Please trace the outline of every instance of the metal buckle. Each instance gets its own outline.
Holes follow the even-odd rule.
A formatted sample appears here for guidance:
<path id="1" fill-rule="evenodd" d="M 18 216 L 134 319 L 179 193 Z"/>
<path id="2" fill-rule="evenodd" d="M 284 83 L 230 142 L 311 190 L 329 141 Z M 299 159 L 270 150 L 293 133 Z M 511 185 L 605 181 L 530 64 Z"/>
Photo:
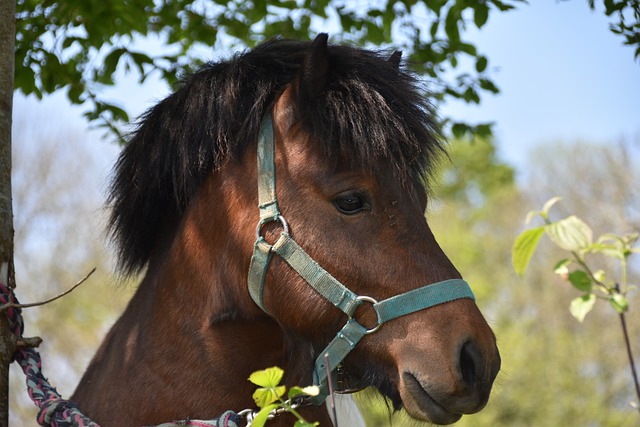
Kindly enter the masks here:
<path id="1" fill-rule="evenodd" d="M 265 218 L 260 220 L 256 228 L 256 240 L 259 240 L 263 238 L 261 234 L 262 229 L 265 224 L 272 222 L 280 222 L 283 229 L 283 233 L 289 234 L 289 226 L 287 222 L 284 217 L 280 214 L 276 214 L 276 216 L 272 217 Z"/>
<path id="2" fill-rule="evenodd" d="M 358 296 L 355 298 L 359 301 L 371 303 L 373 305 L 377 304 L 378 302 L 377 300 L 371 297 L 367 296 Z M 368 329 L 365 333 L 365 335 L 373 333 L 379 330 L 382 324 L 381 324 L 378 319 L 378 323 L 372 328 Z"/>

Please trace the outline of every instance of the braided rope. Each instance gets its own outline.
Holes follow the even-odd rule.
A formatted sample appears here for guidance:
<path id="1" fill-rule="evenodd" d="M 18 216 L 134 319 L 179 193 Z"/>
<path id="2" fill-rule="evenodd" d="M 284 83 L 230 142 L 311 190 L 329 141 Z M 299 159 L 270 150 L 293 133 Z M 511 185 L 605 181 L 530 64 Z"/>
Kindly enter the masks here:
<path id="1" fill-rule="evenodd" d="M 26 382 L 28 393 L 31 399 L 38 408 L 37 421 L 40 426 L 47 427 L 101 427 L 96 423 L 82 413 L 74 402 L 63 399 L 57 391 L 42 374 L 42 365 L 39 352 L 33 347 L 17 349 L 12 358 L 19 363 L 26 377 Z M 210 420 L 193 420 L 175 421 L 162 424 L 156 427 L 237 427 L 241 425 L 242 417 L 233 411 L 227 411 L 218 418 Z M 19 307 L 7 306 L 6 313 L 11 331 L 20 340 L 24 331 L 24 322 Z M 12 291 L 0 282 L 0 304 L 5 305 L 11 303 L 19 304 Z"/>
<path id="2" fill-rule="evenodd" d="M 20 348 L 14 353 L 13 358 L 21 367 L 26 377 L 26 383 L 29 395 L 31 399 L 39 409 L 37 416 L 37 422 L 44 427 L 99 427 L 99 425 L 82 414 L 75 403 L 63 399 L 57 391 L 43 375 L 41 359 L 37 350 L 33 348 Z M 20 308 L 9 306 L 6 311 L 10 329 L 17 338 L 21 340 L 24 330 L 24 324 Z M 18 304 L 17 300 L 10 290 L 4 284 L 0 283 L 0 303 L 5 304 L 12 302 Z"/>

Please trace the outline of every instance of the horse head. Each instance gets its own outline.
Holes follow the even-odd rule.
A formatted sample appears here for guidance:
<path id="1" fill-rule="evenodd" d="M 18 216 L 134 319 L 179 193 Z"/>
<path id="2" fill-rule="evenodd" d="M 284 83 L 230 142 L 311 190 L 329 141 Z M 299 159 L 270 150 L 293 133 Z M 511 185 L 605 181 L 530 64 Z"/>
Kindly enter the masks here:
<path id="1" fill-rule="evenodd" d="M 113 209 L 111 225 L 125 274 L 147 268 L 140 287 L 94 358 L 73 399 L 105 425 L 160 422 L 168 419 L 209 417 L 230 408 L 251 404 L 251 386 L 245 380 L 252 371 L 278 364 L 285 368 L 287 384 L 306 385 L 316 381 L 320 387 L 339 370 L 357 387 L 374 386 L 417 419 L 446 424 L 484 408 L 501 363 L 494 336 L 475 303 L 471 291 L 437 243 L 425 219 L 429 179 L 443 147 L 432 109 L 415 78 L 401 67 L 399 52 L 387 59 L 367 50 L 327 44 L 327 35 L 321 34 L 311 43 L 272 41 L 229 61 L 208 65 L 187 79 L 179 89 L 145 114 L 117 163 L 110 199 Z M 154 385 L 154 402 L 141 398 Z M 322 364 L 324 352 L 332 353 L 328 368 Z M 218 399 L 206 398 L 217 391 Z"/>
<path id="2" fill-rule="evenodd" d="M 461 278 L 459 274 L 437 243 L 425 219 L 427 196 L 424 178 L 439 149 L 423 106 L 414 112 L 419 117 L 411 117 L 411 96 L 394 87 L 394 82 L 408 78 L 397 67 L 396 58 L 377 64 L 377 81 L 350 70 L 342 70 L 332 57 L 324 35 L 320 35 L 306 52 L 300 71 L 272 105 L 277 198 L 293 239 L 334 278 L 365 301 L 353 314 L 359 323 L 380 329 L 363 337 L 343 363 L 343 368 L 363 386 L 375 386 L 416 418 L 441 423 L 452 423 L 462 415 L 477 412 L 485 406 L 500 363 L 494 335 L 472 299 L 460 298 L 400 317 L 381 325 L 370 303 L 386 300 L 432 284 Z M 309 284 L 299 272 L 281 258 L 275 257 L 268 271 L 263 288 L 264 309 L 280 324 L 294 342 L 316 357 L 346 321 L 347 316 Z M 268 239 L 275 242 L 282 227 L 276 223 L 270 227 Z"/>

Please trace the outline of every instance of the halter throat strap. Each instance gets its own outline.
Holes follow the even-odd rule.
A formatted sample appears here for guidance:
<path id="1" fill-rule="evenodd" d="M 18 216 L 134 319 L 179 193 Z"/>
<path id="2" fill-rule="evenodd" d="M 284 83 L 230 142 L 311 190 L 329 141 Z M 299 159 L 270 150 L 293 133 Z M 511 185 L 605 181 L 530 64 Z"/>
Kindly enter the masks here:
<path id="1" fill-rule="evenodd" d="M 376 332 L 384 323 L 405 315 L 451 301 L 464 298 L 475 299 L 469 285 L 462 279 L 452 279 L 430 284 L 378 302 L 369 296 L 359 296 L 342 284 L 307 254 L 291 237 L 288 224 L 279 211 L 276 193 L 275 158 L 275 148 L 272 116 L 269 111 L 263 119 L 257 144 L 259 205 L 260 217 L 256 230 L 256 240 L 249 270 L 248 281 L 249 293 L 256 304 L 269 315 L 263 301 L 263 293 L 266 275 L 271 258 L 275 254 L 281 257 L 318 293 L 347 315 L 348 321 L 316 359 L 314 373 L 314 384 L 320 387 L 320 395 L 309 400 L 316 404 L 321 404 L 328 395 L 327 372 L 334 373 L 337 367 L 365 335 Z M 369 329 L 362 325 L 353 317 L 357 308 L 364 303 L 370 303 L 377 316 L 377 324 Z M 275 243 L 269 244 L 262 235 L 262 229 L 268 222 L 279 222 L 283 230 Z"/>

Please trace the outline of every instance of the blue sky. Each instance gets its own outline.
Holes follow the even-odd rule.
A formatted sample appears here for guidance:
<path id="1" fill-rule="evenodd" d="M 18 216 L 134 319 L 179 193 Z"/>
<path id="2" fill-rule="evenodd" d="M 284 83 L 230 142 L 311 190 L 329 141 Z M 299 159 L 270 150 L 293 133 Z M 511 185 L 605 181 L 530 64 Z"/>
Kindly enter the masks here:
<path id="1" fill-rule="evenodd" d="M 526 169 L 530 147 L 545 143 L 583 141 L 606 143 L 625 138 L 640 138 L 640 65 L 633 57 L 633 49 L 622 45 L 622 38 L 608 31 L 609 20 L 601 10 L 591 11 L 584 0 L 531 0 L 530 4 L 508 13 L 493 13 L 481 31 L 472 31 L 465 36 L 490 58 L 490 66 L 495 68 L 494 80 L 503 91 L 498 96 L 485 95 L 480 107 L 456 103 L 443 106 L 442 113 L 470 122 L 495 121 L 496 142 L 504 159 L 521 169 Z M 17 95 L 15 101 L 15 125 L 35 122 L 28 117 L 36 117 L 40 128 L 49 129 L 63 123 L 68 127 L 86 129 L 86 125 L 81 117 L 82 108 L 68 104 L 63 94 L 57 94 L 40 101 Z M 169 93 L 166 86 L 152 79 L 142 86 L 131 79 L 121 79 L 117 87 L 108 91 L 109 96 L 121 103 L 134 117 Z M 86 139 L 99 139 L 100 133 L 90 132 Z"/>
<path id="2" fill-rule="evenodd" d="M 622 38 L 610 32 L 608 19 L 600 9 L 592 12 L 584 1 L 532 0 L 529 5 L 522 6 L 519 10 L 505 14 L 492 14 L 485 28 L 471 38 L 486 54 L 494 67 L 499 67 L 494 77 L 503 92 L 497 96 L 486 96 L 479 107 L 455 105 L 445 107 L 444 112 L 472 121 L 496 121 L 495 135 L 502 154 L 508 160 L 525 168 L 530 147 L 544 143 L 583 141 L 606 143 L 625 138 L 640 137 L 640 65 L 633 57 L 634 49 L 622 45 Z"/>

